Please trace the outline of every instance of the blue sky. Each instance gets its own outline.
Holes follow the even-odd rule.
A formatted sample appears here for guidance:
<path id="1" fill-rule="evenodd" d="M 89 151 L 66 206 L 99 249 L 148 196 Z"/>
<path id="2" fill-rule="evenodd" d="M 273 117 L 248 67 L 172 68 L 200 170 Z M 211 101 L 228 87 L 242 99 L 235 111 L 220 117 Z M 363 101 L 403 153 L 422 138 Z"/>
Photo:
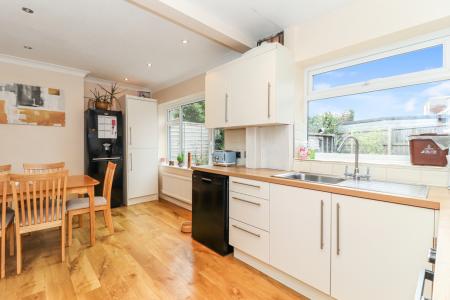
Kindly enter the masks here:
<path id="1" fill-rule="evenodd" d="M 384 117 L 418 116 L 424 114 L 424 106 L 430 98 L 450 96 L 450 80 L 409 86 L 367 93 L 313 101 L 309 101 L 309 116 L 330 112 L 340 114 L 352 109 L 355 113 L 355 120 L 361 120 Z M 432 47 L 427 48 L 366 63 L 336 70 L 321 74 L 315 75 L 313 80 L 315 89 L 324 89 L 340 85 L 366 81 L 371 79 L 442 67 L 443 63 L 443 50 L 442 45 Z"/>

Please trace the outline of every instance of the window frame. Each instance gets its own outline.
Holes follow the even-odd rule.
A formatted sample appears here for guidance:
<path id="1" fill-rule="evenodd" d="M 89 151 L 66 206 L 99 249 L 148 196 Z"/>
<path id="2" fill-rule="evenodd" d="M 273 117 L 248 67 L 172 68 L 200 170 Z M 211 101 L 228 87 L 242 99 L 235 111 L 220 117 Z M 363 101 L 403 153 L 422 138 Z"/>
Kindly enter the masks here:
<path id="1" fill-rule="evenodd" d="M 342 59 L 330 61 L 312 66 L 305 69 L 304 74 L 304 87 L 303 116 L 305 123 L 308 124 L 308 105 L 309 101 L 359 94 L 426 83 L 446 80 L 450 80 L 450 30 L 445 30 L 419 37 L 398 43 L 394 43 L 388 46 L 346 57 Z M 440 68 L 409 73 L 387 77 L 373 79 L 367 81 L 333 87 L 325 90 L 313 90 L 313 76 L 318 74 L 335 70 L 384 58 L 430 47 L 436 46 L 442 44 L 443 46 L 443 66 Z M 332 153 L 317 153 L 317 159 L 321 160 L 348 161 L 348 154 Z M 399 155 L 381 155 L 383 161 L 404 163 L 409 161 L 409 156 Z M 364 160 L 374 162 L 380 160 L 380 155 L 372 154 L 359 155 Z M 306 124 L 303 135 L 308 139 L 308 127 Z"/>
<path id="2" fill-rule="evenodd" d="M 182 107 L 195 103 L 205 101 L 204 95 L 201 95 L 182 101 L 177 101 L 169 106 L 165 107 L 166 132 L 166 140 L 167 144 L 166 151 L 167 160 L 171 160 L 171 145 L 169 132 L 169 127 L 172 125 L 178 125 L 179 127 L 180 136 L 178 153 L 182 153 L 184 148 L 183 122 L 183 118 Z M 169 112 L 175 109 L 179 109 L 179 119 L 171 121 L 169 117 Z M 208 129 L 208 143 L 211 144 L 211 129 Z M 208 147 L 208 161 L 211 152 L 210 147 Z"/>

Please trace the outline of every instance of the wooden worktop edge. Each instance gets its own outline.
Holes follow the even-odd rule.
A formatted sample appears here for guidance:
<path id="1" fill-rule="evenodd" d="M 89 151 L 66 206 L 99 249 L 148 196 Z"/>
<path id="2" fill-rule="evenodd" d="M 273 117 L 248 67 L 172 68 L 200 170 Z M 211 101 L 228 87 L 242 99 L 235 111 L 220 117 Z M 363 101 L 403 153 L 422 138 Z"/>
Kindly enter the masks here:
<path id="1" fill-rule="evenodd" d="M 280 170 L 273 170 L 272 174 L 268 169 L 251 169 L 231 167 L 226 168 L 224 167 L 220 168 L 207 166 L 197 166 L 191 168 L 194 170 L 212 173 L 221 175 L 238 177 L 253 180 L 308 189 L 362 198 L 374 200 L 417 207 L 438 210 L 440 209 L 440 202 L 422 199 L 370 191 L 338 186 L 300 181 L 291 180 L 287 179 L 272 177 L 272 175 L 287 172 Z M 239 173 L 236 169 L 240 171 Z"/>

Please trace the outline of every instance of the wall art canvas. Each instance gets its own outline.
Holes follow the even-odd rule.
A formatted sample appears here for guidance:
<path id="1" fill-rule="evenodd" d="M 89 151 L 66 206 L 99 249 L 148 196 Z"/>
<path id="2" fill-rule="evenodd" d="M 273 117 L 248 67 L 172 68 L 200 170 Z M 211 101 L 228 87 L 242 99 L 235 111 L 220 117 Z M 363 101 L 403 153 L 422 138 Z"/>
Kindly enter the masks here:
<path id="1" fill-rule="evenodd" d="M 4 84 L 0 83 L 0 124 L 14 124 L 65 127 L 65 105 L 64 96 L 59 88 L 50 88 L 13 83 L 9 84 Z"/>

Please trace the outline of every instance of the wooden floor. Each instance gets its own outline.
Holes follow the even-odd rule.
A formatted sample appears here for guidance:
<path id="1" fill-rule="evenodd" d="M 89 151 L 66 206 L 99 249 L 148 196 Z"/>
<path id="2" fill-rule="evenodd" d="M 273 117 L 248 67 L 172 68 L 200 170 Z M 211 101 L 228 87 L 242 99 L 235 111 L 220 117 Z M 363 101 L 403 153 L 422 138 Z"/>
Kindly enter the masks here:
<path id="1" fill-rule="evenodd" d="M 306 299 L 296 293 L 232 257 L 221 257 L 200 244 L 192 240 L 189 234 L 181 234 L 179 229 L 182 222 L 191 218 L 190 212 L 164 201 L 157 201 L 150 203 L 113 209 L 113 219 L 116 232 L 111 236 L 103 223 L 103 219 L 98 214 L 97 243 L 94 247 L 89 247 L 88 226 L 74 230 L 73 245 L 67 249 L 67 259 L 65 263 L 60 263 L 60 255 L 58 231 L 35 233 L 23 238 L 24 269 L 22 275 L 15 275 L 15 257 L 6 257 L 7 277 L 0 281 L 0 299 L 184 299 Z M 88 224 L 87 216 L 84 223 Z"/>

